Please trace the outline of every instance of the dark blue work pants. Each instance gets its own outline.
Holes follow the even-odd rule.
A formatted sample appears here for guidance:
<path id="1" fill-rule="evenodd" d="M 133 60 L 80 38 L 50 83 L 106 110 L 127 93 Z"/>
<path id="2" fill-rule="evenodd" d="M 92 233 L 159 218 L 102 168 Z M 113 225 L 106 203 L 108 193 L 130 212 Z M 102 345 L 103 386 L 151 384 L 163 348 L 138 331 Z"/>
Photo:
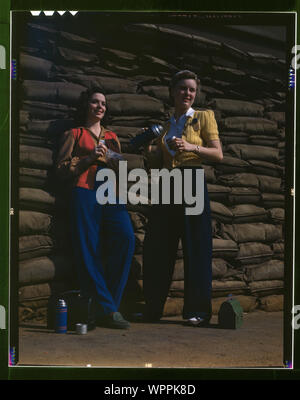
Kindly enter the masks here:
<path id="1" fill-rule="evenodd" d="M 152 206 L 152 211 L 149 220 L 144 243 L 143 260 L 143 285 L 146 304 L 146 316 L 156 319 L 161 317 L 172 279 L 178 249 L 179 239 L 182 239 L 184 259 L 184 299 L 183 318 L 187 319 L 198 316 L 207 320 L 211 318 L 212 259 L 212 234 L 210 208 L 210 204 L 205 179 L 204 182 L 204 210 L 202 214 L 196 215 L 185 215 L 185 205 L 160 205 Z M 196 178 L 195 168 L 193 168 L 193 186 Z"/>
<path id="2" fill-rule="evenodd" d="M 119 307 L 124 289 L 126 285 L 128 277 L 135 246 L 135 238 L 130 218 L 125 205 L 119 204 L 112 204 L 100 205 L 96 199 L 96 190 L 89 190 L 84 188 L 76 187 L 72 189 L 71 200 L 71 219 L 72 237 L 75 259 L 77 264 L 78 276 L 82 292 L 93 297 L 98 305 L 97 310 L 98 317 L 117 311 Z"/>

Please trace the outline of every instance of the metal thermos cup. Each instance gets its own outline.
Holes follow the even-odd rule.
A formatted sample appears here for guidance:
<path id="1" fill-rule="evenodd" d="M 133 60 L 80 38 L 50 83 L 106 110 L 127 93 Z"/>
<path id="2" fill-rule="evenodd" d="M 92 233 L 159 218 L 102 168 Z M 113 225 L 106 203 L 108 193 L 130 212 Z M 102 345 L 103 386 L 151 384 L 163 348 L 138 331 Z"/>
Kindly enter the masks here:
<path id="1" fill-rule="evenodd" d="M 65 300 L 63 299 L 59 299 L 57 303 L 56 310 L 55 332 L 58 333 L 66 333 L 67 331 L 67 304 Z"/>

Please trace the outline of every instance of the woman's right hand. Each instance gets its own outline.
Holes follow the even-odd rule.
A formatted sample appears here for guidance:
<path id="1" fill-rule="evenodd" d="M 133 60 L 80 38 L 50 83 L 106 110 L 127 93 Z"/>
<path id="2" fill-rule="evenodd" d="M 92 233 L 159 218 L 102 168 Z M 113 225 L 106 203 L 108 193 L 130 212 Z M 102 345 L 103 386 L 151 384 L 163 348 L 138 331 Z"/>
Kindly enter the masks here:
<path id="1" fill-rule="evenodd" d="M 94 150 L 90 153 L 90 157 L 92 161 L 94 161 L 100 157 L 104 157 L 105 156 L 108 149 L 103 143 L 99 143 L 99 144 L 95 146 Z"/>

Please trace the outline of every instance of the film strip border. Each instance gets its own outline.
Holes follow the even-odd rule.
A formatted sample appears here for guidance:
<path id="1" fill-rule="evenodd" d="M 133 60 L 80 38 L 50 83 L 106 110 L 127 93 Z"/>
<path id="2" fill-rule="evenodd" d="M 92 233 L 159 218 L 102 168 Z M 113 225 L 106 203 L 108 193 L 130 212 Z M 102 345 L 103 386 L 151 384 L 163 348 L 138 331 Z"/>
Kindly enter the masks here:
<path id="1" fill-rule="evenodd" d="M 63 11 L 56 11 L 51 10 L 47 11 L 41 10 L 31 10 L 30 13 L 34 16 L 40 16 L 41 12 L 42 13 L 46 16 L 52 16 L 55 14 L 53 13 L 58 13 L 59 15 L 63 15 L 67 12 L 74 16 L 75 15 L 79 12 L 77 11 L 71 11 L 67 10 Z"/>

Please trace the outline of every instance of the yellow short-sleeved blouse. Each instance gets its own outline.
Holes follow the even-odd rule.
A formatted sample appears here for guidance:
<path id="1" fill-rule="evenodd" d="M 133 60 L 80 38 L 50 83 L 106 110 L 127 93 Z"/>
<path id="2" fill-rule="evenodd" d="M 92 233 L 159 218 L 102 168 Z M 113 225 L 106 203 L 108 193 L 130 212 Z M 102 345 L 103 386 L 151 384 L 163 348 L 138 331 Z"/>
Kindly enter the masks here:
<path id="1" fill-rule="evenodd" d="M 204 146 L 211 140 L 219 140 L 219 135 L 217 123 L 214 114 L 213 110 L 196 110 L 192 116 L 188 116 L 182 132 L 182 138 L 188 142 L 195 145 Z M 202 160 L 198 155 L 193 152 L 176 152 L 173 158 L 166 146 L 164 139 L 170 128 L 170 123 L 168 122 L 165 126 L 157 142 L 162 151 L 163 159 L 163 166 L 170 169 L 181 166 L 201 166 Z"/>

